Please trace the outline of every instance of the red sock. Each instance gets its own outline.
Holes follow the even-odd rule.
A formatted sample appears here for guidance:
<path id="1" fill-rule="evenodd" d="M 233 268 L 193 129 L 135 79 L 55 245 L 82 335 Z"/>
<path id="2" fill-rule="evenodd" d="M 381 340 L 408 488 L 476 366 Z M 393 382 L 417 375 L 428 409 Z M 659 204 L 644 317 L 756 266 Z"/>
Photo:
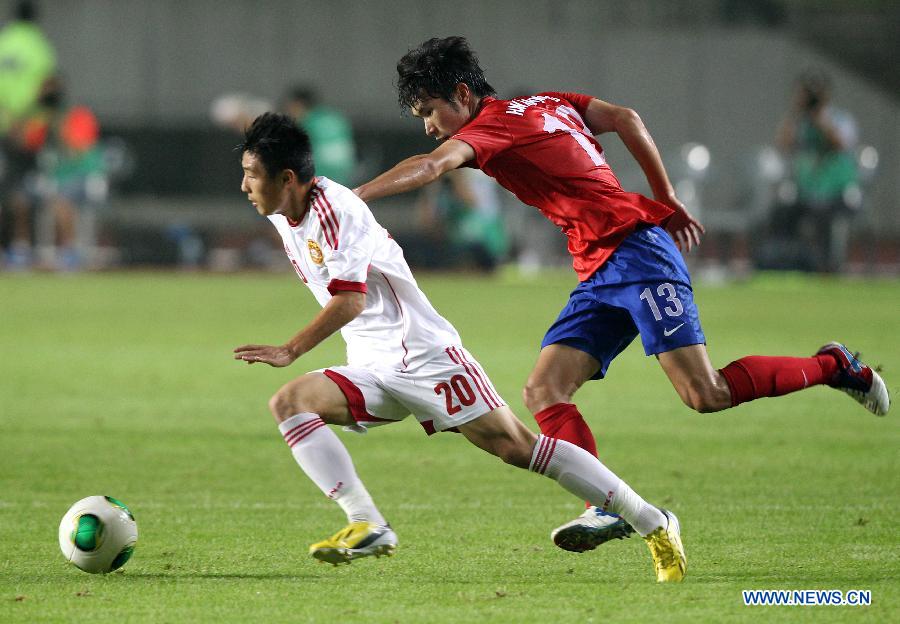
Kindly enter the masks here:
<path id="1" fill-rule="evenodd" d="M 742 358 L 727 365 L 719 371 L 725 376 L 731 391 L 732 407 L 758 398 L 779 396 L 809 387 L 830 382 L 839 368 L 835 357 L 825 354 L 806 358 L 759 356 L 750 356 Z"/>
<path id="2" fill-rule="evenodd" d="M 567 441 L 586 450 L 596 457 L 597 449 L 594 436 L 575 405 L 566 403 L 559 403 L 546 408 L 540 411 L 534 415 L 542 433 L 546 436 Z"/>
<path id="3" fill-rule="evenodd" d="M 566 403 L 558 403 L 536 413 L 534 417 L 542 432 L 545 436 L 560 439 L 576 445 L 589 452 L 594 456 L 598 455 L 594 436 L 575 405 Z M 590 501 L 585 501 L 586 508 L 591 506 Z"/>

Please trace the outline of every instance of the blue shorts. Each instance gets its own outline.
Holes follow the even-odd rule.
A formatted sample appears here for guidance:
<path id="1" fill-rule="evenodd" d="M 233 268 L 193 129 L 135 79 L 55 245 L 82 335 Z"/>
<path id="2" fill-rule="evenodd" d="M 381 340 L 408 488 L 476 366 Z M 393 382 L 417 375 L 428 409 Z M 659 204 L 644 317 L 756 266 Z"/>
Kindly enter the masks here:
<path id="1" fill-rule="evenodd" d="M 688 271 L 681 255 L 669 234 L 657 226 L 638 229 L 623 241 L 606 263 L 571 293 L 569 301 L 543 339 L 542 348 L 552 344 L 564 344 L 588 353 L 600 362 L 600 367 L 593 379 L 603 379 L 612 360 L 640 333 L 646 355 L 653 355 L 696 344 L 706 344 L 694 300 Z"/>

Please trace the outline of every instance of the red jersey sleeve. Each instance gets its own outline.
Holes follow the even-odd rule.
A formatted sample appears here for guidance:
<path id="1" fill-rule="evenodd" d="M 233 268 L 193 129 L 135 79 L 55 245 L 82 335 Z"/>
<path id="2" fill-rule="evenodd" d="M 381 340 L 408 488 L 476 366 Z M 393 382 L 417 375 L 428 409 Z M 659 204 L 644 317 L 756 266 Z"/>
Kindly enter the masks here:
<path id="1" fill-rule="evenodd" d="M 583 94 L 568 92 L 545 92 L 538 94 L 561 98 L 566 100 L 572 104 L 577 112 L 584 118 L 589 104 L 594 98 L 591 96 Z"/>
<path id="2" fill-rule="evenodd" d="M 476 154 L 476 161 L 480 168 L 490 159 L 513 145 L 513 137 L 501 117 L 492 111 L 485 111 L 464 127 L 451 138 L 463 141 L 472 147 Z"/>

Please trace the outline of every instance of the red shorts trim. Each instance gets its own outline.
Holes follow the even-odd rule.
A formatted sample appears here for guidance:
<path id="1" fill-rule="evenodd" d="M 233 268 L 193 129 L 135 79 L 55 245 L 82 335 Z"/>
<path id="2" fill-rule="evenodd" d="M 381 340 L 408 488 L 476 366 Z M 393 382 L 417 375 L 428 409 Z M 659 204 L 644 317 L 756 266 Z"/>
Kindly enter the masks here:
<path id="1" fill-rule="evenodd" d="M 329 369 L 324 369 L 323 374 L 335 383 L 342 392 L 347 400 L 350 413 L 357 423 L 374 423 L 378 422 L 387 423 L 400 422 L 395 420 L 376 417 L 367 412 L 364 397 L 361 390 L 349 379 L 339 373 Z M 419 422 L 428 436 L 433 435 L 436 431 L 433 420 Z M 443 431 L 461 433 L 457 427 L 452 427 Z"/>
<path id="2" fill-rule="evenodd" d="M 343 393 L 348 402 L 349 409 L 352 416 L 356 422 L 397 422 L 392 420 L 379 418 L 372 415 L 367 412 L 364 397 L 360 389 L 348 378 L 332 370 L 326 369 L 322 373 L 335 383 Z"/>
<path id="3" fill-rule="evenodd" d="M 421 421 L 420 424 L 423 428 L 429 437 L 437 432 L 434 426 L 433 421 L 429 420 L 430 421 Z M 443 432 L 461 433 L 457 427 L 450 427 L 450 428 L 443 430 Z"/>

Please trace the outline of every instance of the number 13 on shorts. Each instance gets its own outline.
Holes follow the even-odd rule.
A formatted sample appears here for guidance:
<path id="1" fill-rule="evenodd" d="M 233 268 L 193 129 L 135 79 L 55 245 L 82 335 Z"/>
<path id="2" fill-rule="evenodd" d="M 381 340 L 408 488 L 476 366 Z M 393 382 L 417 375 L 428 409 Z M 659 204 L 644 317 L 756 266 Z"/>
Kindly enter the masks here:
<path id="1" fill-rule="evenodd" d="M 682 315 L 684 311 L 683 305 L 677 294 L 675 287 L 672 283 L 665 282 L 659 285 L 655 290 L 655 295 L 650 287 L 645 288 L 641 293 L 639 298 L 647 303 L 656 321 L 663 321 L 663 312 L 669 317 L 677 317 Z M 661 299 L 664 306 L 661 310 L 656 298 Z"/>

